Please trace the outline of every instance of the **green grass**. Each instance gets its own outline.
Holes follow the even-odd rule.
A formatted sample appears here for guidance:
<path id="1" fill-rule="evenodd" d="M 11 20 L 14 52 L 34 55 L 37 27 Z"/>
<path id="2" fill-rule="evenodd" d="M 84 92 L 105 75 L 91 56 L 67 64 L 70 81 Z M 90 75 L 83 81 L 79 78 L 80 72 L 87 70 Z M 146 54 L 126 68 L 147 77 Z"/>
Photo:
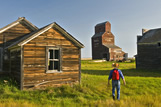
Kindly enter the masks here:
<path id="1" fill-rule="evenodd" d="M 29 107 L 46 107 L 58 106 L 73 107 L 78 106 L 76 107 L 83 106 L 81 107 L 88 106 L 95 106 L 102 107 L 106 106 L 113 107 L 137 107 L 135 106 L 142 107 L 146 106 L 151 107 L 157 107 L 161 106 L 161 93 L 160 89 L 161 85 L 161 72 L 158 70 L 136 70 L 135 67 L 135 63 L 127 63 L 121 62 L 120 64 L 120 68 L 122 71 L 125 77 L 127 84 L 128 85 L 124 86 L 121 80 L 121 100 L 119 101 L 113 101 L 111 97 L 111 91 L 112 87 L 111 86 L 107 86 L 108 76 L 109 73 L 112 68 L 111 66 L 112 62 L 95 62 L 90 60 L 88 61 L 82 61 L 82 72 L 81 85 L 74 85 L 73 87 L 67 86 L 65 86 L 54 88 L 49 87 L 45 90 L 23 91 L 18 90 L 16 84 L 13 80 L 8 77 L 0 77 L 0 107 L 6 107 L 10 106 L 15 107 L 20 107 L 24 106 Z M 3 81 L 5 80 L 9 81 L 6 83 Z"/>

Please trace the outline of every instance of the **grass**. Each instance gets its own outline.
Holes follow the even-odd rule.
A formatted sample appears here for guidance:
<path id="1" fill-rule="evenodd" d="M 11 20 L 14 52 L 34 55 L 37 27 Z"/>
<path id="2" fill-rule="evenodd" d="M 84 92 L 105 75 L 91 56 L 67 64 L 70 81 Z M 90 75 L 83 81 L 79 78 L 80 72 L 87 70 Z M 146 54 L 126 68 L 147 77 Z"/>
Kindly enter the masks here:
<path id="1" fill-rule="evenodd" d="M 73 107 L 78 106 L 76 107 L 87 106 L 95 106 L 102 107 L 106 106 L 113 107 L 137 107 L 135 106 L 142 107 L 146 106 L 151 107 L 157 107 L 161 106 L 161 93 L 160 89 L 161 79 L 161 72 L 158 70 L 136 70 L 135 67 L 135 63 L 127 63 L 121 62 L 120 64 L 120 68 L 122 71 L 125 77 L 127 84 L 128 85 L 124 86 L 121 80 L 121 100 L 119 101 L 113 101 L 111 97 L 111 86 L 107 86 L 108 75 L 110 71 L 112 68 L 111 66 L 112 62 L 96 62 L 89 60 L 87 61 L 82 61 L 82 72 L 81 85 L 74 85 L 73 87 L 67 86 L 65 86 L 54 88 L 49 87 L 45 90 L 25 91 L 21 91 L 17 89 L 17 85 L 16 84 L 13 80 L 8 77 L 0 77 L 0 107 L 6 107 L 10 106 L 15 107 L 23 107 L 21 106 L 30 107 L 53 107 L 58 106 Z M 7 82 L 3 81 L 5 80 L 9 81 Z"/>

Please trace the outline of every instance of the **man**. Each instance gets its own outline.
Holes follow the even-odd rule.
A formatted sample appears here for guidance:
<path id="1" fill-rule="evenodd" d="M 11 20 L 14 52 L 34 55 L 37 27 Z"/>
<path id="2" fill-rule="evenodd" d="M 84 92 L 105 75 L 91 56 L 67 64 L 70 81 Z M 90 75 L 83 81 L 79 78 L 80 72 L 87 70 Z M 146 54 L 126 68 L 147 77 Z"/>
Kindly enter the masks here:
<path id="1" fill-rule="evenodd" d="M 121 71 L 121 70 L 118 69 L 119 65 L 118 63 L 113 63 L 112 66 L 114 69 L 110 71 L 109 77 L 108 80 L 108 86 L 110 83 L 111 78 L 112 80 L 112 94 L 114 101 L 115 99 L 115 87 L 117 90 L 117 100 L 120 100 L 120 77 L 121 77 L 124 83 L 125 86 L 126 84 L 125 79 Z"/>

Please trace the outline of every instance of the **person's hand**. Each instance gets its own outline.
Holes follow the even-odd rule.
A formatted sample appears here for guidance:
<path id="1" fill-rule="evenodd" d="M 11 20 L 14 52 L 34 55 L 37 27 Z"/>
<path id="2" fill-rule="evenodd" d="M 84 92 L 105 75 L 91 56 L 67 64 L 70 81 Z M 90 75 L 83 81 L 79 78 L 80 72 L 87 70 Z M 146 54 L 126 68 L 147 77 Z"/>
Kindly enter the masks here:
<path id="1" fill-rule="evenodd" d="M 126 82 L 124 78 L 123 81 L 124 85 L 126 85 Z"/>
<path id="2" fill-rule="evenodd" d="M 124 85 L 126 85 L 126 82 L 124 82 Z"/>
<path id="3" fill-rule="evenodd" d="M 108 82 L 107 86 L 111 85 L 110 84 L 110 80 L 108 80 Z"/>
<path id="4" fill-rule="evenodd" d="M 107 88 L 111 87 L 110 86 L 110 84 L 107 84 Z"/>

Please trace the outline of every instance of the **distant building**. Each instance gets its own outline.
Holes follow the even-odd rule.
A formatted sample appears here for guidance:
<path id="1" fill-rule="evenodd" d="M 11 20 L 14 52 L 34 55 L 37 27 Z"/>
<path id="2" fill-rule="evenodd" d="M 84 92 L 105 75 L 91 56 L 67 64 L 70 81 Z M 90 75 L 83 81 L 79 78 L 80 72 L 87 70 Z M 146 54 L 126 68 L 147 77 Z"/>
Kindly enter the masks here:
<path id="1" fill-rule="evenodd" d="M 143 29 L 142 31 L 142 35 L 141 36 L 137 36 L 137 55 L 135 56 L 136 58 L 136 68 L 143 68 L 150 69 L 148 68 L 155 69 L 161 69 L 161 63 L 160 65 L 161 61 L 161 28 L 157 29 L 153 29 L 147 30 Z"/>
<path id="2" fill-rule="evenodd" d="M 106 22 L 98 24 L 95 27 L 95 33 L 91 39 L 92 39 L 92 59 L 106 59 L 108 61 L 114 61 L 112 60 L 116 61 L 123 60 L 127 59 L 127 53 L 123 52 L 121 48 L 115 45 L 114 35 L 112 34 L 111 30 L 111 26 L 110 22 L 106 21 Z"/>

